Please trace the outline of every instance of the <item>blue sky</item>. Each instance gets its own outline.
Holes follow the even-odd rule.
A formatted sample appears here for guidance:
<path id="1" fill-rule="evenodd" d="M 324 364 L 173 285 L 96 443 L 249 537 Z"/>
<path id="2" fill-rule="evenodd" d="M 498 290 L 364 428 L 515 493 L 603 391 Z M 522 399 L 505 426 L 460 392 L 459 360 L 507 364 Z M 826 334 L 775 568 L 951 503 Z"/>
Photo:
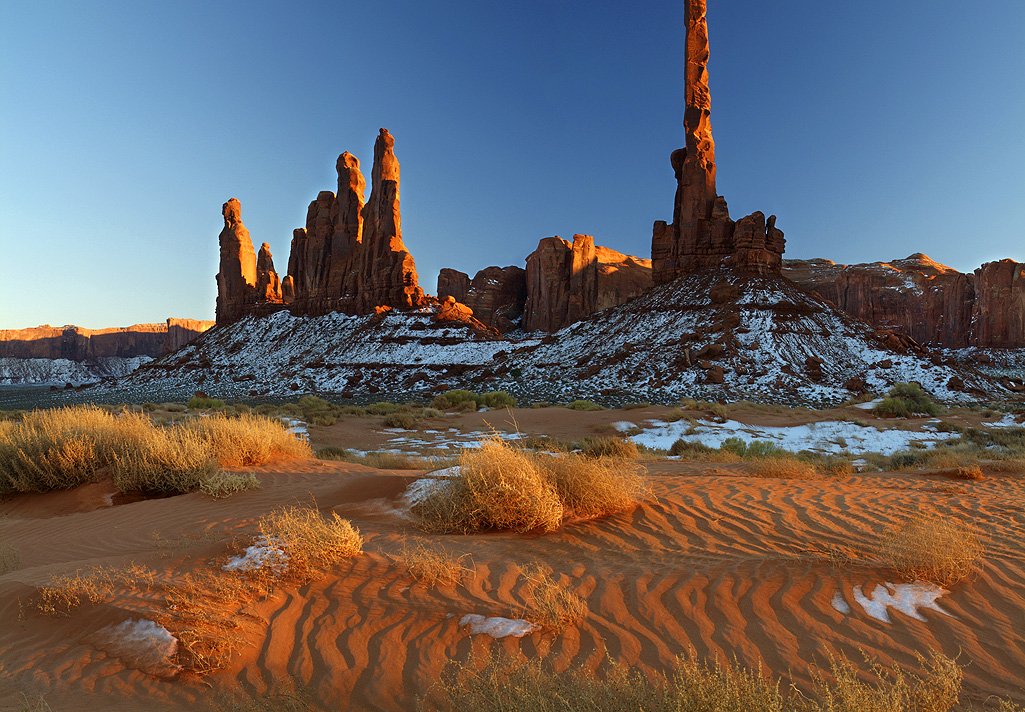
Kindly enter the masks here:
<path id="1" fill-rule="evenodd" d="M 403 234 L 428 293 L 435 291 L 437 270 L 446 266 L 472 273 L 488 265 L 521 264 L 543 236 L 591 233 L 599 244 L 647 258 L 653 220 L 671 220 L 674 183 L 668 154 L 683 143 L 681 2 L 563 2 L 217 3 L 62 2 L 7 0 L 0 13 L 0 329 L 68 323 L 97 327 L 213 315 L 221 203 L 236 196 L 255 244 L 270 243 L 280 273 L 286 272 L 289 240 L 319 190 L 335 188 L 334 160 L 345 149 L 359 156 L 368 175 L 378 127 L 391 130 L 402 169 Z M 776 214 L 791 258 L 825 257 L 845 263 L 901 258 L 917 250 L 963 271 L 1000 257 L 1025 260 L 1025 5 L 1020 0 L 859 2 L 710 0 L 712 123 L 717 146 L 718 186 L 736 219 L 755 210 Z"/>

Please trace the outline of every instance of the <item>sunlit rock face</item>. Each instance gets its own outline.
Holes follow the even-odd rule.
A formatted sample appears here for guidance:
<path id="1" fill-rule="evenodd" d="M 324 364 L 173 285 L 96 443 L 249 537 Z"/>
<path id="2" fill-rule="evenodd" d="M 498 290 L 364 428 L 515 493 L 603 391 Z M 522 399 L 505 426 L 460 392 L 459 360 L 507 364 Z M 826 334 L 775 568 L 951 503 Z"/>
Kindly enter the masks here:
<path id="1" fill-rule="evenodd" d="M 652 276 L 655 285 L 666 284 L 681 275 L 730 266 L 742 273 L 757 275 L 779 274 L 785 243 L 783 232 L 775 227 L 775 217 L 756 212 L 735 222 L 730 218 L 726 201 L 716 193 L 715 147 L 711 129 L 708 72 L 709 48 L 705 0 L 687 0 L 684 4 L 686 34 L 685 41 L 685 148 L 673 152 L 670 161 L 677 180 L 677 187 L 672 224 L 657 220 L 653 225 L 652 246 Z"/>
<path id="2" fill-rule="evenodd" d="M 256 286 L 257 257 L 248 230 L 241 221 L 241 203 L 233 197 L 221 206 L 224 225 L 219 237 L 220 255 L 220 268 L 216 278 L 218 289 L 216 308 L 216 320 L 218 324 L 232 322 L 247 313 L 247 309 L 255 302 Z"/>

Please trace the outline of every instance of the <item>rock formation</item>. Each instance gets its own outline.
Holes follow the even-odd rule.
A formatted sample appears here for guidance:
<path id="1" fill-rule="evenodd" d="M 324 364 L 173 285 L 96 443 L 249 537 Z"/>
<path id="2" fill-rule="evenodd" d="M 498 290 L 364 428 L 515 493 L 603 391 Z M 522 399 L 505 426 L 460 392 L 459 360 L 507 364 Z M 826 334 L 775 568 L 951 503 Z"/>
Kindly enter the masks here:
<path id="1" fill-rule="evenodd" d="M 975 295 L 971 323 L 974 329 L 972 344 L 980 347 L 1025 348 L 1025 265 L 1009 259 L 986 263 L 974 271 Z"/>
<path id="2" fill-rule="evenodd" d="M 978 347 L 989 348 L 1025 348 L 1025 281 L 1021 278 L 1025 265 L 1009 260 L 985 263 L 972 274 L 965 274 L 934 261 L 922 253 L 915 253 L 902 260 L 850 265 L 837 264 L 827 259 L 785 260 L 782 274 L 803 288 L 815 292 L 847 312 L 879 328 L 891 329 L 921 343 L 950 348 Z"/>
<path id="3" fill-rule="evenodd" d="M 249 233 L 242 222 L 240 202 L 233 197 L 221 207 L 225 225 L 219 235 L 220 255 L 220 270 L 217 276 L 218 293 L 216 305 L 216 320 L 218 324 L 232 322 L 243 316 L 255 301 L 257 259 Z"/>
<path id="4" fill-rule="evenodd" d="M 624 254 L 596 244 L 595 249 L 597 261 L 597 294 L 595 310 L 599 311 L 625 303 L 647 292 L 652 286 L 652 261 Z"/>
<path id="5" fill-rule="evenodd" d="M 572 243 L 555 236 L 541 239 L 536 250 L 527 257 L 526 266 L 527 297 L 523 317 L 523 327 L 529 331 L 555 331 L 594 312 L 597 299 L 597 262 L 593 237 L 585 235 L 575 235 Z"/>
<path id="6" fill-rule="evenodd" d="M 76 326 L 52 327 L 48 325 L 25 329 L 0 330 L 0 358 L 35 359 L 63 359 L 78 362 L 103 358 L 131 358 L 145 356 L 156 358 L 179 349 L 213 326 L 215 322 L 170 318 L 165 323 L 147 324 L 101 329 L 86 329 Z"/>
<path id="7" fill-rule="evenodd" d="M 526 271 L 522 268 L 514 266 L 503 267 L 490 266 L 478 272 L 470 282 L 463 299 L 461 301 L 473 311 L 475 318 L 485 325 L 496 328 L 499 332 L 506 333 L 517 327 L 523 314 L 527 294 Z"/>
<path id="8" fill-rule="evenodd" d="M 440 270 L 438 280 L 437 293 L 439 300 L 444 300 L 451 295 L 457 301 L 464 302 L 466 294 L 469 289 L 471 280 L 467 274 L 457 270 L 449 268 L 444 268 Z"/>
<path id="9" fill-rule="evenodd" d="M 365 182 L 358 158 L 347 152 L 342 153 L 335 164 L 338 175 L 337 193 L 323 190 L 309 206 L 305 227 L 293 231 L 287 277 L 282 281 L 281 298 L 297 314 L 320 315 L 334 310 L 355 314 L 374 313 L 376 306 L 411 307 L 424 302 L 424 293 L 419 286 L 414 261 L 402 242 L 399 200 L 400 167 L 393 150 L 394 140 L 386 129 L 381 129 L 375 147 L 370 200 L 364 205 Z"/>
<path id="10" fill-rule="evenodd" d="M 672 225 L 658 220 L 653 225 L 652 248 L 653 281 L 657 285 L 667 283 L 682 275 L 728 265 L 741 272 L 762 275 L 779 273 L 785 244 L 783 232 L 775 227 L 775 215 L 766 219 L 759 211 L 736 222 L 730 219 L 726 200 L 716 193 L 715 149 L 710 125 L 710 98 L 707 67 L 709 50 L 706 16 L 706 0 L 685 0 L 685 116 L 686 147 L 673 152 L 670 161 L 678 181 Z"/>
<path id="11" fill-rule="evenodd" d="M 257 260 L 257 272 L 256 295 L 257 300 L 267 303 L 278 304 L 283 302 L 281 285 L 279 277 L 275 270 L 269 244 L 263 242 Z"/>

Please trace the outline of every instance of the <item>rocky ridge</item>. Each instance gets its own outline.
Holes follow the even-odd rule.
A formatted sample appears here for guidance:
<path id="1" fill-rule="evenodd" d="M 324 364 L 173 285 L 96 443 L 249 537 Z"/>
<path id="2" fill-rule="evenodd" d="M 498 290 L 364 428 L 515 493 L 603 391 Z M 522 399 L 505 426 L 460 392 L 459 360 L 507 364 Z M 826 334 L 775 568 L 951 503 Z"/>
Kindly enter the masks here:
<path id="1" fill-rule="evenodd" d="M 971 273 L 963 273 L 934 261 L 920 252 L 901 260 L 851 265 L 838 264 L 826 259 L 784 261 L 783 274 L 801 287 L 812 291 L 835 304 L 842 310 L 878 327 L 890 328 L 921 343 L 946 348 L 1022 348 L 1025 344 L 1025 265 L 1009 260 L 986 263 Z"/>

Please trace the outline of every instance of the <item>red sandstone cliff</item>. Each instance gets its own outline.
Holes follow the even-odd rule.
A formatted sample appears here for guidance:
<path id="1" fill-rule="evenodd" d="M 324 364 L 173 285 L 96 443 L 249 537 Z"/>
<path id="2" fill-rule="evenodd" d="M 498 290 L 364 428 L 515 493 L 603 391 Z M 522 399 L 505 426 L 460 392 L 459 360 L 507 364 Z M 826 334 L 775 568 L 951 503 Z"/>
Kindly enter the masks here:
<path id="1" fill-rule="evenodd" d="M 65 359 L 78 362 L 109 357 L 131 358 L 142 356 L 157 358 L 180 348 L 214 325 L 211 321 L 169 318 L 165 324 L 137 324 L 132 326 L 92 330 L 71 325 L 62 327 L 43 326 L 16 330 L 0 330 L 0 357 L 19 358 Z"/>
<path id="2" fill-rule="evenodd" d="M 919 342 L 953 348 L 973 346 L 988 348 L 1025 348 L 1025 281 L 1022 277 L 1025 265 L 1009 260 L 987 263 L 976 269 L 974 274 L 965 274 L 934 261 L 920 252 L 901 260 L 851 265 L 841 265 L 825 259 L 784 261 L 783 274 L 803 288 L 815 292 L 849 313 L 875 326 L 895 329 Z"/>

